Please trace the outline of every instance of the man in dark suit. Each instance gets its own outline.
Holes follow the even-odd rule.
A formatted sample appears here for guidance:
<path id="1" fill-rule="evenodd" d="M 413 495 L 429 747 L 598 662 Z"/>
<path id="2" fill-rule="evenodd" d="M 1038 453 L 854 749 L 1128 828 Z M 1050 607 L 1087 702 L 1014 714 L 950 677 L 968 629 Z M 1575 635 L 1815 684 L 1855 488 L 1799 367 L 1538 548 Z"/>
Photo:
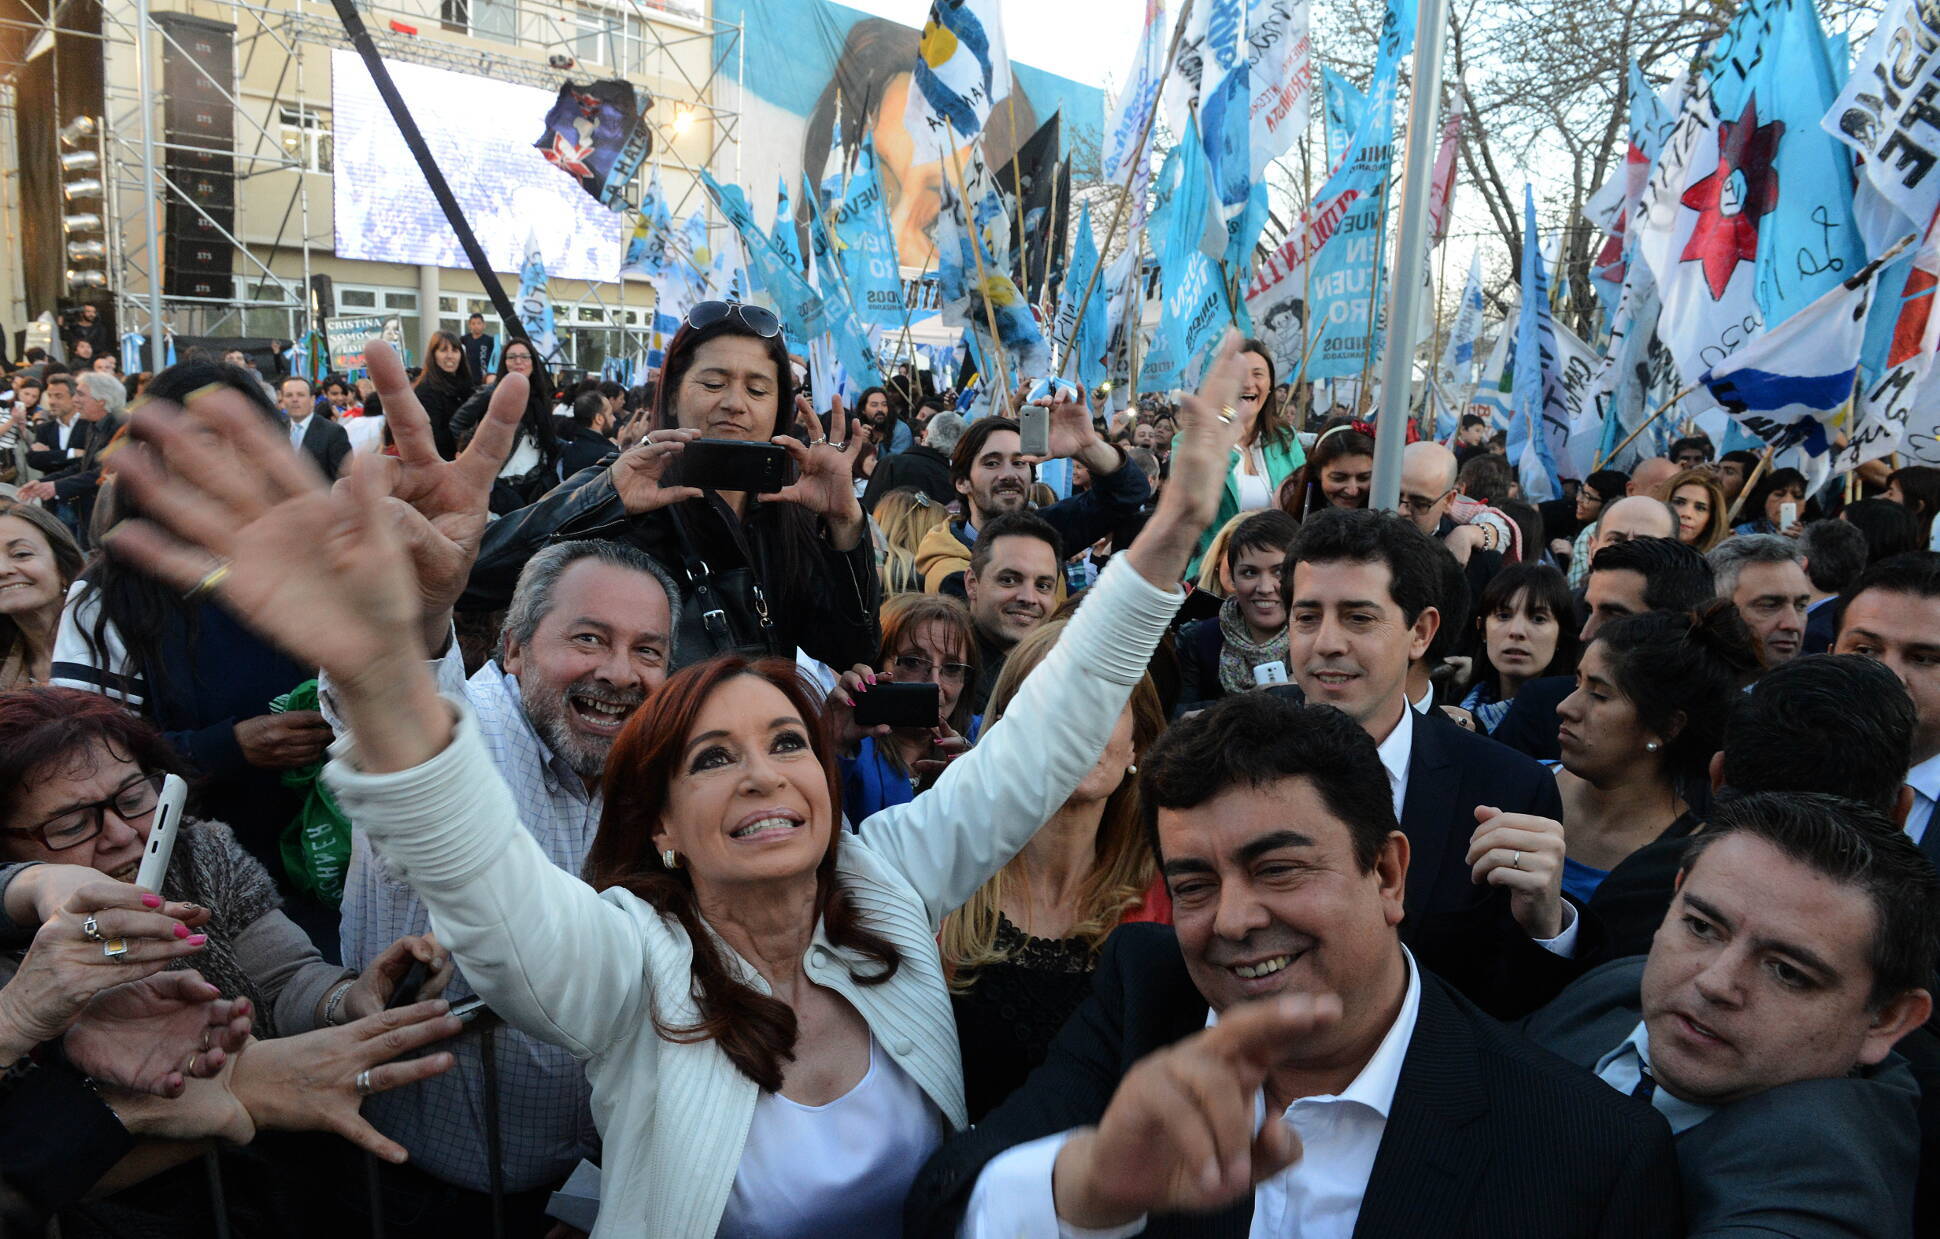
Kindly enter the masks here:
<path id="1" fill-rule="evenodd" d="M 1714 573 L 1704 555 L 1673 537 L 1625 537 L 1596 550 L 1585 589 L 1586 618 L 1580 633 L 1580 642 L 1587 647 L 1601 624 L 1615 618 L 1654 610 L 1689 611 L 1714 597 Z M 1560 760 L 1556 708 L 1574 689 L 1574 677 L 1544 677 L 1524 684 L 1491 737 L 1498 742 L 1540 760 Z M 1655 500 L 1635 500 L 1640 504 L 1653 504 Z"/>
<path id="2" fill-rule="evenodd" d="M 1838 617 L 1842 607 L 1840 596 L 1850 589 L 1867 566 L 1868 546 L 1864 535 L 1857 526 L 1843 520 L 1830 519 L 1808 522 L 1800 538 L 1799 546 L 1806 558 L 1806 568 L 1811 588 L 1806 617 L 1803 653 L 1815 654 L 1828 652 L 1837 635 Z"/>
<path id="3" fill-rule="evenodd" d="M 1670 1132 L 1661 1117 L 1505 1031 L 1421 965 L 1398 937 L 1412 848 L 1395 817 L 1385 768 L 1373 740 L 1341 712 L 1247 692 L 1172 728 L 1147 755 L 1141 780 L 1148 829 L 1174 904 L 1174 927 L 1125 925 L 1108 942 L 1089 998 L 1062 1030 L 1042 1068 L 975 1128 L 945 1143 L 919 1176 L 909 1195 L 904 1228 L 913 1236 L 1058 1236 L 1061 1226 L 1160 1236 L 1291 1234 L 1332 1239 L 1433 1235 L 1649 1236 L 1682 1234 Z"/>
<path id="4" fill-rule="evenodd" d="M 279 404 L 287 419 L 293 446 L 310 455 L 327 478 L 334 480 L 341 476 L 351 451 L 348 435 L 341 425 L 316 413 L 309 380 L 298 376 L 283 378 L 278 388 Z"/>
<path id="5" fill-rule="evenodd" d="M 1904 822 L 1906 832 L 1936 865 L 1940 865 L 1940 816 L 1934 811 L 1940 800 L 1940 652 L 1940 562 L 1940 552 L 1916 551 L 1888 557 L 1868 568 L 1854 585 L 1841 615 L 1835 652 L 1869 657 L 1882 663 L 1900 679 L 1915 705 L 1916 725 L 1904 781 L 1913 794 Z"/>
<path id="6" fill-rule="evenodd" d="M 1309 517 L 1289 549 L 1283 583 L 1289 618 L 1289 667 L 1307 702 L 1335 706 L 1353 718 L 1375 740 L 1393 792 L 1393 806 L 1412 850 L 1403 941 L 1472 1000 L 1504 1019 L 1531 1011 L 1581 970 L 1572 960 L 1583 926 L 1560 889 L 1563 855 L 1562 806 L 1554 779 L 1540 764 L 1456 725 L 1437 710 L 1424 715 L 1409 708 L 1405 684 L 1411 662 L 1423 658 L 1438 631 L 1442 573 L 1448 554 L 1403 517 L 1367 510 L 1332 509 Z"/>
<path id="7" fill-rule="evenodd" d="M 1721 803 L 1685 857 L 1676 896 L 1645 958 L 1622 959 L 1587 974 L 1529 1021 L 1525 1031 L 1542 1045 L 1592 1070 L 1617 1093 L 1648 1098 L 1675 1131 L 1690 1235 L 1868 1236 L 1879 1239 L 1912 1234 L 1920 1088 L 1893 1046 L 1930 1016 L 1933 960 L 1940 949 L 1940 878 L 1893 821 L 1873 807 L 1818 793 L 1749 794 Z"/>
<path id="8" fill-rule="evenodd" d="M 485 321 L 482 315 L 475 313 L 468 317 L 467 333 L 460 342 L 466 365 L 475 384 L 483 384 L 492 373 L 492 359 L 496 346 L 495 337 L 485 334 Z"/>

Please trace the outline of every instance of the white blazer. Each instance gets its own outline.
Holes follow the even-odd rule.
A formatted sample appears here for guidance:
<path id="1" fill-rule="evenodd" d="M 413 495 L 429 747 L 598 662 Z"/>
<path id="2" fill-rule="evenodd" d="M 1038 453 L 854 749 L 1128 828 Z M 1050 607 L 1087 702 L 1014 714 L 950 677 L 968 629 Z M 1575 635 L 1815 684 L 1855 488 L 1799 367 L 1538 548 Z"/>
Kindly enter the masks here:
<path id="1" fill-rule="evenodd" d="M 677 922 L 623 889 L 599 892 L 551 864 L 524 828 L 462 702 L 452 702 L 460 721 L 451 746 L 416 769 L 376 776 L 358 771 L 353 736 L 338 741 L 324 777 L 343 807 L 430 908 L 432 927 L 494 1011 L 530 1035 L 559 1044 L 586 1061 L 604 1153 L 602 1202 L 595 1236 L 708 1239 L 715 1234 L 730 1194 L 760 1090 L 710 1041 L 679 1044 L 656 1035 L 654 1015 L 671 1028 L 694 1024 L 690 941 Z M 885 1049 L 959 1131 L 967 1125 L 958 1040 L 936 939 L 941 922 L 1026 844 L 1093 767 L 1183 595 L 1154 587 L 1125 562 L 1109 566 L 1053 650 L 1023 686 L 1004 717 L 924 795 L 871 816 L 840 844 L 838 870 L 866 922 L 900 949 L 902 966 L 887 984 L 858 986 L 848 968 L 870 964 L 831 945 L 819 924 L 802 965 L 808 977 L 847 998 Z M 761 975 L 722 944 L 720 950 L 748 983 L 766 992 Z"/>

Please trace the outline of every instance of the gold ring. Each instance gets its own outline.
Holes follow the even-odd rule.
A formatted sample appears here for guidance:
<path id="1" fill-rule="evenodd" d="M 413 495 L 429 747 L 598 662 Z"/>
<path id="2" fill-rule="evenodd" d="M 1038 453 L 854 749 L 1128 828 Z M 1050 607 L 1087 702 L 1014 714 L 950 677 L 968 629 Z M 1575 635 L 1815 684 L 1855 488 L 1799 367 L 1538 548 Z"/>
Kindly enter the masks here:
<path id="1" fill-rule="evenodd" d="M 125 938 L 116 938 L 103 943 L 102 952 L 105 957 L 112 960 L 119 960 L 126 955 L 128 948 Z"/>
<path id="2" fill-rule="evenodd" d="M 1219 415 L 1223 424 L 1231 424 L 1237 416 L 1238 411 L 1234 406 L 1228 405 L 1224 405 L 1221 409 Z"/>
<path id="3" fill-rule="evenodd" d="M 220 563 L 197 582 L 184 596 L 186 601 L 194 601 L 212 593 L 230 573 L 231 569 L 229 562 L 225 561 Z"/>
<path id="4" fill-rule="evenodd" d="M 191 1055 L 185 1074 L 191 1077 L 195 1076 L 195 1070 L 196 1064 L 201 1052 L 196 1052 Z"/>

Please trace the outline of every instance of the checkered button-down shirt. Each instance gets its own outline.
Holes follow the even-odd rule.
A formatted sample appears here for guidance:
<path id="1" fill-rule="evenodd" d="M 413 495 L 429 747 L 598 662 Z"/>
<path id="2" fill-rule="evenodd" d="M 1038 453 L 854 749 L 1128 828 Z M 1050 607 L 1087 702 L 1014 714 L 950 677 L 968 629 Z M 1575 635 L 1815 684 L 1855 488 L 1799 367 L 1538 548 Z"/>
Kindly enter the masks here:
<path id="1" fill-rule="evenodd" d="M 489 662 L 467 681 L 455 645 L 437 667 L 440 691 L 468 698 L 495 765 L 512 790 L 522 823 L 554 865 L 577 875 L 598 827 L 602 800 L 542 742 L 527 719 L 516 679 Z M 589 1108 L 590 1090 L 582 1065 L 563 1049 L 502 1026 L 495 1032 L 499 1123 L 505 1189 L 519 1192 L 557 1183 L 584 1157 L 597 1156 L 598 1139 Z M 445 1181 L 474 1191 L 489 1191 L 482 1038 L 470 1031 L 448 1044 L 458 1063 L 444 1075 L 367 1099 L 363 1117 L 410 1152 L 411 1164 Z M 363 832 L 356 831 L 342 907 L 342 948 L 345 965 L 363 969 L 397 938 L 429 930 L 428 913 L 414 891 L 391 875 Z M 453 1003 L 474 995 L 460 971 L 445 994 Z"/>

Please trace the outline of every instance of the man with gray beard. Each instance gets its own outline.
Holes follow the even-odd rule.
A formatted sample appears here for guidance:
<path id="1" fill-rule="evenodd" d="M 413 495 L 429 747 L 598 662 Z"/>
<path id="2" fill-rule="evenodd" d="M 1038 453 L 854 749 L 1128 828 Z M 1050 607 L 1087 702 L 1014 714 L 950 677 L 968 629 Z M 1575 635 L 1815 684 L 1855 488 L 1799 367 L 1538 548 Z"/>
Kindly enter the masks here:
<path id="1" fill-rule="evenodd" d="M 449 610 L 425 614 L 425 631 L 448 633 L 436 670 L 442 693 L 469 706 L 468 726 L 477 726 L 518 803 L 520 819 L 554 865 L 577 875 L 595 834 L 602 811 L 600 780 L 611 745 L 634 710 L 666 680 L 672 661 L 678 589 L 653 559 L 626 543 L 588 540 L 557 543 L 535 553 L 520 574 L 505 620 L 498 655 L 467 679 L 455 641 L 449 639 Z M 492 1033 L 496 1086 L 488 1099 L 481 1027 L 477 1025 L 446 1046 L 459 1060 L 451 1071 L 422 1087 L 374 1095 L 363 1104 L 364 1118 L 410 1151 L 409 1165 L 379 1167 L 387 1235 L 490 1233 L 492 1170 L 487 1115 L 495 1111 L 506 1234 L 539 1234 L 548 1193 L 597 1147 L 583 1069 L 567 1051 L 503 1027 Z M 398 936 L 390 927 L 409 924 L 417 934 L 430 929 L 424 906 L 357 831 L 342 904 L 342 949 L 347 966 L 363 967 Z M 460 972 L 444 995 L 455 1004 L 473 996 Z"/>

